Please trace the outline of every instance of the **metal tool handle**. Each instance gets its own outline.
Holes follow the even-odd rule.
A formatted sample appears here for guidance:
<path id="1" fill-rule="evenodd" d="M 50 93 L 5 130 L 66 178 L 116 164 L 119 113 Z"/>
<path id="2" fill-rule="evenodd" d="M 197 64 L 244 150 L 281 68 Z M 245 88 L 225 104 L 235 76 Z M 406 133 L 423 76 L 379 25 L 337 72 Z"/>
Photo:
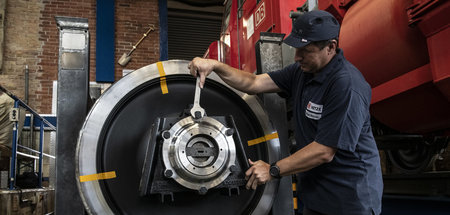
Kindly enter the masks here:
<path id="1" fill-rule="evenodd" d="M 195 91 L 194 99 L 194 103 L 192 108 L 190 112 L 192 117 L 195 119 L 199 119 L 203 117 L 205 114 L 205 110 L 200 106 L 200 102 L 201 88 L 199 87 L 200 81 L 200 76 L 198 75 L 197 77 Z"/>
<path id="2" fill-rule="evenodd" d="M 132 48 L 127 55 L 128 56 L 130 56 L 132 53 L 137 47 L 148 35 L 151 31 L 154 31 L 154 25 L 151 25 L 149 29 L 148 29 L 146 33 L 143 34 L 143 38 L 142 36 L 141 38 Z"/>
<path id="3" fill-rule="evenodd" d="M 198 104 L 199 107 L 200 105 L 200 100 L 201 88 L 199 87 L 200 81 L 200 77 L 197 77 L 196 82 L 195 94 L 194 99 L 194 104 Z"/>

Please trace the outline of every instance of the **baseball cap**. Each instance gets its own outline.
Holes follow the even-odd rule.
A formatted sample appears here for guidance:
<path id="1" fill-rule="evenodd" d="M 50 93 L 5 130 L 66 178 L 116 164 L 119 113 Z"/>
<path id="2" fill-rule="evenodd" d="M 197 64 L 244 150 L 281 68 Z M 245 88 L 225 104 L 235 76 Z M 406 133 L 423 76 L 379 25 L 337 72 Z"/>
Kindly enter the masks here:
<path id="1" fill-rule="evenodd" d="M 333 15 L 325 11 L 319 10 L 315 10 L 313 11 L 307 12 L 300 16 L 294 21 L 291 33 L 289 35 L 284 41 L 286 44 L 296 48 L 300 48 L 305 46 L 314 41 L 319 41 L 337 38 L 339 34 L 340 25 Z"/>

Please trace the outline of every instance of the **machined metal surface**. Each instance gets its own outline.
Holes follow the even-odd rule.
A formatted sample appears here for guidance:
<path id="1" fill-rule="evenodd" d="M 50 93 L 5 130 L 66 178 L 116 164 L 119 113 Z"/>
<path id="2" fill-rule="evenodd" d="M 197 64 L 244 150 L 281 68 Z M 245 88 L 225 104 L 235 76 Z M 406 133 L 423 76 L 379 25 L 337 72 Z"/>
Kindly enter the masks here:
<path id="1" fill-rule="evenodd" d="M 262 32 L 260 34 L 260 38 L 256 44 L 257 68 L 257 72 L 262 74 L 274 71 L 280 70 L 285 66 L 294 62 L 294 57 L 295 49 L 281 42 L 285 34 Z M 290 123 L 288 123 L 287 115 L 286 100 L 275 93 L 265 93 L 259 95 L 263 102 L 266 110 L 274 125 L 278 131 L 279 138 L 284 144 L 280 146 L 281 157 L 283 158 L 289 156 L 289 149 L 291 145 L 291 141 L 288 134 L 288 127 Z M 293 201 L 289 201 L 292 197 L 292 177 L 282 177 L 280 180 L 280 184 L 272 210 L 272 215 L 281 215 L 294 214 L 294 209 Z M 293 51 L 290 54 L 289 50 Z"/>
<path id="2" fill-rule="evenodd" d="M 200 77 L 197 77 L 196 82 L 195 93 L 193 106 L 191 110 L 190 111 L 192 117 L 197 118 L 195 119 L 201 118 L 205 115 L 205 111 L 200 105 L 200 101 L 201 89 L 199 85 L 200 81 Z"/>
<path id="3" fill-rule="evenodd" d="M 235 165 L 236 153 L 235 144 L 231 133 L 227 133 L 228 128 L 216 120 L 210 117 L 204 117 L 199 120 L 195 120 L 191 117 L 186 117 L 174 125 L 170 130 L 163 133 L 164 141 L 162 152 L 163 154 L 163 160 L 167 171 L 172 171 L 173 173 L 170 177 L 183 186 L 198 191 L 212 188 L 223 182 L 230 173 L 231 166 Z"/>
<path id="4" fill-rule="evenodd" d="M 84 214 L 83 204 L 77 189 L 75 175 L 75 159 L 77 139 L 79 132 L 88 111 L 89 70 L 89 41 L 88 20 L 83 18 L 63 17 L 55 17 L 59 30 L 59 54 L 58 75 L 57 98 L 57 114 L 58 118 L 57 125 L 56 166 L 56 173 L 55 212 L 58 214 Z"/>
<path id="5" fill-rule="evenodd" d="M 187 213 L 208 214 L 211 208 L 215 208 L 218 214 L 265 214 L 269 213 L 279 181 L 272 181 L 254 191 L 242 189 L 240 195 L 232 197 L 222 195 L 218 192 L 209 192 L 204 196 L 188 194 L 180 194 L 175 198 L 182 198 L 184 201 L 174 202 L 169 205 L 162 204 L 149 198 L 139 198 L 138 189 L 144 154 L 140 142 L 148 141 L 146 137 L 154 117 L 164 117 L 178 115 L 188 104 L 192 104 L 192 94 L 194 88 L 195 80 L 189 73 L 186 61 L 175 60 L 162 62 L 164 68 L 169 94 L 161 94 L 158 69 L 156 64 L 149 65 L 131 73 L 109 88 L 95 103 L 88 116 L 80 133 L 76 157 L 77 177 L 115 170 L 117 177 L 113 179 L 82 182 L 77 181 L 82 198 L 88 212 L 92 214 L 138 213 L 167 214 Z M 210 116 L 222 116 L 231 115 L 236 119 L 236 125 L 244 142 L 276 132 L 273 128 L 257 97 L 244 94 L 229 87 L 217 76 L 213 74 L 208 77 L 205 87 L 202 91 L 202 101 L 211 101 L 201 105 L 208 111 Z M 280 159 L 280 144 L 278 139 L 273 139 L 254 146 L 244 146 L 247 156 L 254 161 L 260 159 L 270 163 Z M 208 159 L 204 160 L 187 159 L 175 165 L 182 166 L 195 163 L 200 166 L 210 164 Z M 204 141 L 205 146 L 215 145 L 213 141 Z M 193 146 L 202 139 L 197 139 L 191 142 Z M 224 167 L 229 164 L 219 161 Z M 219 132 L 219 128 L 210 130 Z M 228 153 L 229 161 L 233 158 Z M 231 152 L 233 146 L 228 146 Z M 228 170 L 223 168 L 224 173 Z"/>

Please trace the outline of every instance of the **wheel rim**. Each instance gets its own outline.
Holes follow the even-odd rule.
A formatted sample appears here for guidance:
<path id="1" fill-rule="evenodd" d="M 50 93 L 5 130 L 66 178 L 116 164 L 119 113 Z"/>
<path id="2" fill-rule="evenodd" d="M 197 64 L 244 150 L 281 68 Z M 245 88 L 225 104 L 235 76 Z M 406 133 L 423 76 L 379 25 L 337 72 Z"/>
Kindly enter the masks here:
<path id="1" fill-rule="evenodd" d="M 78 182 L 79 189 L 88 212 L 95 214 L 127 213 L 132 214 L 146 213 L 161 214 L 184 213 L 188 210 L 194 210 L 198 214 L 209 213 L 209 209 L 213 208 L 220 213 L 228 214 L 237 213 L 267 214 L 270 209 L 278 183 L 275 181 L 267 184 L 254 191 L 243 190 L 240 195 L 231 199 L 216 192 L 209 192 L 204 196 L 192 196 L 192 194 L 181 194 L 175 197 L 175 202 L 168 204 L 157 203 L 151 198 L 137 196 L 138 181 L 143 161 L 142 146 L 154 117 L 164 117 L 173 116 L 180 113 L 187 105 L 192 103 L 195 81 L 187 69 L 187 61 L 167 61 L 162 63 L 164 67 L 169 93 L 165 95 L 161 93 L 158 68 L 156 64 L 146 66 L 126 76 L 112 86 L 103 94 L 90 111 L 81 131 L 77 148 L 77 177 L 81 176 L 110 171 L 115 171 L 117 175 L 115 179 L 84 182 Z M 212 76 L 207 82 L 202 94 L 202 101 L 215 101 L 202 104 L 209 116 L 220 115 L 233 115 L 242 138 L 243 142 L 275 132 L 269 123 L 267 115 L 262 108 L 256 97 L 247 95 L 234 90 L 225 85 L 217 76 Z M 265 143 L 250 147 L 245 146 L 248 157 L 273 162 L 279 159 L 279 143 L 277 138 Z"/>

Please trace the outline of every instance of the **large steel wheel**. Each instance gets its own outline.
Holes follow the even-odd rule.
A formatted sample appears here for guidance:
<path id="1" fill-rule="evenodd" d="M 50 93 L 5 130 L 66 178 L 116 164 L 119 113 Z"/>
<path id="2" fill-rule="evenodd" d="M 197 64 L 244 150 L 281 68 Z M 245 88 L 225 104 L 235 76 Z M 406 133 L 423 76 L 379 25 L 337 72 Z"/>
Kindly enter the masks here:
<path id="1" fill-rule="evenodd" d="M 389 159 L 395 167 L 399 168 L 402 172 L 407 173 L 420 173 L 426 171 L 427 168 L 431 166 L 435 159 L 437 155 L 436 153 L 436 149 L 428 144 L 424 143 L 419 143 L 410 148 L 405 149 L 387 150 L 387 154 Z"/>
<path id="2" fill-rule="evenodd" d="M 77 181 L 83 201 L 88 212 L 94 214 L 251 214 L 265 214 L 269 213 L 278 185 L 278 180 L 259 187 L 256 191 L 243 189 L 239 190 L 239 194 L 231 195 L 225 195 L 218 189 L 211 189 L 204 195 L 194 192 L 182 192 L 174 194 L 174 201 L 166 201 L 162 203 L 157 196 L 139 196 L 139 186 L 145 157 L 146 145 L 149 141 L 149 134 L 156 117 L 176 117 L 183 113 L 193 103 L 195 80 L 189 73 L 187 67 L 188 61 L 162 61 L 168 90 L 167 94 L 161 93 L 160 73 L 156 64 L 149 65 L 133 72 L 120 80 L 104 93 L 95 104 L 88 115 L 80 134 L 77 150 L 77 177 L 111 171 L 115 171 L 116 177 L 111 179 L 82 182 Z M 232 116 L 243 143 L 270 134 L 275 132 L 256 96 L 251 96 L 235 91 L 222 82 L 217 76 L 211 75 L 208 79 L 201 95 L 201 104 L 208 116 Z M 260 144 L 250 146 L 243 144 L 246 156 L 253 160 L 264 160 L 269 163 L 278 160 L 280 156 L 278 139 L 272 139 Z"/>

